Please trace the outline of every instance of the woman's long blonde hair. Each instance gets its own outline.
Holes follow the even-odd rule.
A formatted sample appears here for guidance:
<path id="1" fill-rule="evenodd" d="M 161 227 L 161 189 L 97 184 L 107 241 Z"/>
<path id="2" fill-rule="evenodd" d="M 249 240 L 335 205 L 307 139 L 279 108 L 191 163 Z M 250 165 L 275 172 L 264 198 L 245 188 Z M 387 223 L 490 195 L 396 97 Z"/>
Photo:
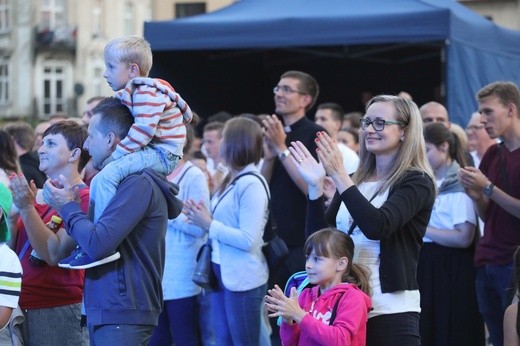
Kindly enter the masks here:
<path id="1" fill-rule="evenodd" d="M 390 95 L 379 95 L 372 98 L 366 105 L 366 111 L 372 105 L 379 102 L 385 102 L 390 103 L 394 106 L 396 114 L 396 120 L 407 124 L 404 128 L 405 134 L 404 138 L 391 165 L 383 172 L 377 172 L 380 174 L 379 178 L 382 183 L 377 193 L 381 193 L 389 189 L 400 181 L 404 176 L 406 172 L 412 170 L 425 172 L 434 181 L 434 176 L 433 172 L 426 157 L 425 144 L 423 133 L 423 125 L 417 105 L 413 101 Z M 362 182 L 369 180 L 373 174 L 376 167 L 376 158 L 374 154 L 367 151 L 366 145 L 364 140 L 365 134 L 363 130 L 360 137 L 360 162 L 358 168 L 354 174 L 352 179 L 356 185 Z"/>

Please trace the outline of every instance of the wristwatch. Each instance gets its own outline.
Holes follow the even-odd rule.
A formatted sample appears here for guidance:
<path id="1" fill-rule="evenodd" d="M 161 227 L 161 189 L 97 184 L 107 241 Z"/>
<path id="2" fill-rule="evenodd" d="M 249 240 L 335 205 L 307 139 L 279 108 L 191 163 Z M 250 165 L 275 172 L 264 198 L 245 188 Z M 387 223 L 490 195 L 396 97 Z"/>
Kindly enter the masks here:
<path id="1" fill-rule="evenodd" d="M 289 149 L 287 149 L 285 150 L 279 154 L 278 155 L 279 160 L 283 162 L 287 157 L 291 155 L 291 151 L 290 153 Z"/>
<path id="2" fill-rule="evenodd" d="M 492 195 L 494 187 L 494 184 L 491 183 L 485 186 L 483 191 L 484 195 L 487 195 L 485 196 L 490 197 Z"/>

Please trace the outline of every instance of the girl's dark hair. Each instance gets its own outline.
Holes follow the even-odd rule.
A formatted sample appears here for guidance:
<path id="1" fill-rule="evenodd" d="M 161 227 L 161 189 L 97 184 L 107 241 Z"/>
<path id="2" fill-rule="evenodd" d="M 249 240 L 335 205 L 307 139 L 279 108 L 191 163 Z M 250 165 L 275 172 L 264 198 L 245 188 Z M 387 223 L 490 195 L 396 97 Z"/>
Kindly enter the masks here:
<path id="1" fill-rule="evenodd" d="M 458 136 L 447 128 L 444 124 L 438 123 L 432 123 L 425 126 L 424 130 L 424 134 L 425 142 L 430 143 L 438 147 L 447 141 L 449 148 L 449 155 L 451 159 L 457 161 L 462 168 L 468 165 L 468 163 Z"/>
<path id="2" fill-rule="evenodd" d="M 370 295 L 369 276 L 369 269 L 359 264 L 353 263 L 354 245 L 353 241 L 349 235 L 334 228 L 324 228 L 312 234 L 306 241 L 304 247 L 304 252 L 307 257 L 314 250 L 317 255 L 329 258 L 334 258 L 338 259 L 345 256 L 348 260 L 348 265 L 343 275 L 342 282 L 352 283 L 357 286 L 368 295 Z"/>
<path id="3" fill-rule="evenodd" d="M 8 175 L 12 173 L 19 173 L 18 163 L 18 159 L 13 138 L 4 130 L 0 130 L 0 168 L 6 171 Z"/>

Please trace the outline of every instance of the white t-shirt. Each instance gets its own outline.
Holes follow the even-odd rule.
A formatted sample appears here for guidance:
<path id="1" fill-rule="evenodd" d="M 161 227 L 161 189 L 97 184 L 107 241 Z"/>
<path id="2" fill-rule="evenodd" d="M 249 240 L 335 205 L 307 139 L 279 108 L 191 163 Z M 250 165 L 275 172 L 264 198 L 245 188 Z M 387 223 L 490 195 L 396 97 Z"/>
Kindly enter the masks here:
<path id="1" fill-rule="evenodd" d="M 369 240 L 356 225 L 351 236 L 355 245 L 353 260 L 354 263 L 362 264 L 370 269 L 370 284 L 372 295 L 371 297 L 373 310 L 368 315 L 369 318 L 381 315 L 388 314 L 408 312 L 420 312 L 420 295 L 419 290 L 412 290 L 400 291 L 389 293 L 382 293 L 379 276 L 380 256 L 380 240 Z M 349 212 L 344 203 L 341 203 L 336 219 L 337 228 L 346 233 L 349 231 L 353 220 Z M 371 199 L 379 186 L 379 182 L 364 182 L 357 187 L 366 199 Z M 378 208 L 382 206 L 388 197 L 388 190 L 372 199 L 371 204 Z"/>
<path id="2" fill-rule="evenodd" d="M 476 151 L 471 151 L 470 154 L 473 159 L 474 165 L 474 167 L 478 168 L 480 164 L 480 160 L 481 161 Z"/>
<path id="3" fill-rule="evenodd" d="M 17 255 L 4 243 L 0 243 L 0 306 L 8 307 L 13 309 L 17 307 L 21 290 L 22 268 Z"/>
<path id="4" fill-rule="evenodd" d="M 454 229 L 454 226 L 466 222 L 476 225 L 476 214 L 473 203 L 470 197 L 463 192 L 453 192 L 455 193 L 440 194 L 436 197 L 428 226 L 440 229 Z M 438 187 L 442 184 L 443 179 L 435 181 Z M 423 242 L 433 242 L 428 237 L 424 237 Z"/>

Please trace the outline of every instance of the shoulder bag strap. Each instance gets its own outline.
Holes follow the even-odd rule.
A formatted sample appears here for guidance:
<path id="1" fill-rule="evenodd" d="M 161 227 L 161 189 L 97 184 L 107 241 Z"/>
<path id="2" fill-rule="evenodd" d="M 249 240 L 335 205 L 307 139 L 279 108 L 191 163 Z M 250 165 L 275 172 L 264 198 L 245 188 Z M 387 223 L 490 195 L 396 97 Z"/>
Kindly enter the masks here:
<path id="1" fill-rule="evenodd" d="M 273 217 L 271 211 L 271 201 L 269 192 L 267 187 L 263 180 L 257 173 L 253 172 L 246 172 L 234 178 L 229 187 L 219 199 L 217 203 L 213 209 L 212 214 L 222 199 L 231 189 L 236 183 L 239 179 L 247 175 L 252 175 L 258 178 L 262 184 L 268 198 L 268 209 L 269 211 L 267 224 L 272 225 L 269 227 L 265 227 L 264 232 L 263 239 L 268 242 L 276 236 L 276 225 Z"/>
<path id="2" fill-rule="evenodd" d="M 341 299 L 344 294 L 344 291 L 336 301 L 332 311 L 331 316 L 329 320 L 329 326 L 332 325 L 336 317 L 339 304 L 339 303 Z"/>
<path id="3" fill-rule="evenodd" d="M 353 231 L 357 225 L 357 224 L 354 219 L 353 222 L 350 227 L 348 233 L 347 233 L 349 236 L 352 235 Z M 376 191 L 372 197 L 370 198 L 369 202 L 371 202 L 377 195 L 379 191 L 380 190 Z"/>
<path id="4" fill-rule="evenodd" d="M 185 175 L 188 171 L 189 170 L 195 166 L 192 165 L 187 168 L 186 169 L 182 174 L 178 180 L 177 182 L 177 186 L 179 184 Z"/>
<path id="5" fill-rule="evenodd" d="M 517 304 L 517 315 L 516 326 L 517 334 L 520 335 L 520 300 Z"/>
<path id="6" fill-rule="evenodd" d="M 266 185 L 262 179 L 257 173 L 253 172 L 247 172 L 245 173 L 240 175 L 235 178 L 234 182 L 240 178 L 247 175 L 252 175 L 258 178 L 262 184 L 262 186 L 263 186 L 269 201 L 270 201 L 270 195 Z"/>
<path id="7" fill-rule="evenodd" d="M 267 227 L 264 228 L 263 241 L 268 242 L 277 236 L 276 227 L 277 226 L 271 211 L 271 201 L 269 191 L 264 181 L 257 173 L 253 172 L 247 172 L 235 178 L 237 180 L 241 177 L 248 175 L 252 175 L 258 178 L 262 184 L 268 198 L 268 219 L 266 225 Z"/>
<path id="8" fill-rule="evenodd" d="M 213 214 L 217 207 L 220 203 L 223 198 L 230 192 L 236 183 L 236 181 L 242 177 L 243 176 L 249 174 L 254 174 L 253 173 L 248 173 L 250 172 L 243 174 L 236 177 L 230 182 L 228 186 L 224 192 L 219 198 L 217 202 L 213 208 L 212 209 L 211 213 Z"/>
<path id="9" fill-rule="evenodd" d="M 29 247 L 30 244 L 29 237 L 24 244 L 19 254 L 18 255 L 20 261 L 21 261 Z M 53 209 L 49 206 L 45 213 L 41 216 L 42 222 L 44 219 L 49 213 L 49 212 Z M 26 232 L 27 234 L 27 229 Z M 25 228 L 25 225 L 24 226 Z"/>

